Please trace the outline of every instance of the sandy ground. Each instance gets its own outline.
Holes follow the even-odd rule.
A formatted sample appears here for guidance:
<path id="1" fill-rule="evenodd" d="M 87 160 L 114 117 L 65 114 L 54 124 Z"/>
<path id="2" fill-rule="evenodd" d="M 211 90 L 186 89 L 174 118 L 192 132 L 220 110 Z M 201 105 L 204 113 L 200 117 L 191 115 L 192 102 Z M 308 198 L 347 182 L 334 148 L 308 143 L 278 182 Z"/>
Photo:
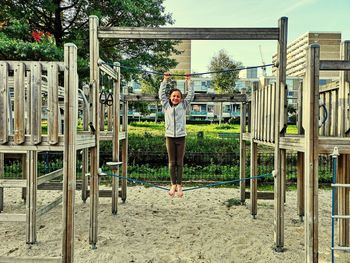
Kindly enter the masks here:
<path id="1" fill-rule="evenodd" d="M 128 187 L 127 203 L 118 205 L 118 215 L 111 215 L 111 201 L 107 198 L 100 198 L 98 240 L 97 249 L 91 249 L 88 243 L 89 235 L 89 199 L 85 204 L 80 200 L 80 192 L 76 192 L 75 220 L 75 262 L 190 262 L 301 262 L 305 262 L 304 237 L 304 223 L 300 222 L 296 212 L 296 191 L 287 192 L 287 202 L 285 206 L 285 251 L 279 254 L 273 250 L 274 238 L 274 216 L 273 201 L 258 200 L 258 216 L 254 220 L 249 213 L 249 199 L 246 206 L 236 206 L 228 207 L 225 203 L 228 199 L 240 197 L 238 189 L 219 188 L 203 189 L 186 192 L 184 198 L 169 198 L 167 192 L 154 188 L 140 187 Z M 0 249 L 0 256 L 21 257 L 59 257 L 61 253 L 62 225 L 61 227 L 62 206 L 60 205 L 38 219 L 37 244 L 29 245 L 25 244 L 25 223 L 0 223 L 1 244 Z M 319 262 L 331 262 L 331 191 L 319 190 Z M 21 199 L 19 189 L 5 189 L 5 213 L 24 213 L 25 205 Z M 38 205 L 40 206 L 55 198 L 59 192 L 38 191 Z M 350 253 L 336 252 L 336 262 L 350 262 Z"/>

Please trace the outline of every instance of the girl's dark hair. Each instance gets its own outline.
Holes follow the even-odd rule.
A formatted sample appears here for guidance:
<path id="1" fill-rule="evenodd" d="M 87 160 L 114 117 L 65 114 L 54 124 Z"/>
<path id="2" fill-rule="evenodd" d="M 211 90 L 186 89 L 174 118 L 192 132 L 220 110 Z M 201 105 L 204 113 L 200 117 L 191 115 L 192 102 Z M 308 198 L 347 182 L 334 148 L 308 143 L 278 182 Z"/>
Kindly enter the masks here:
<path id="1" fill-rule="evenodd" d="M 173 92 L 178 91 L 180 94 L 182 98 L 183 95 L 180 89 L 176 88 L 172 88 L 169 92 L 169 96 L 168 94 L 169 98 Z"/>
<path id="2" fill-rule="evenodd" d="M 168 95 L 169 99 L 169 102 L 171 106 L 173 106 L 171 101 L 170 98 L 171 94 L 176 91 L 178 91 L 180 93 L 181 97 L 181 100 L 183 98 L 183 94 L 182 94 L 181 90 L 180 90 L 177 88 L 173 88 L 171 89 L 170 90 Z"/>

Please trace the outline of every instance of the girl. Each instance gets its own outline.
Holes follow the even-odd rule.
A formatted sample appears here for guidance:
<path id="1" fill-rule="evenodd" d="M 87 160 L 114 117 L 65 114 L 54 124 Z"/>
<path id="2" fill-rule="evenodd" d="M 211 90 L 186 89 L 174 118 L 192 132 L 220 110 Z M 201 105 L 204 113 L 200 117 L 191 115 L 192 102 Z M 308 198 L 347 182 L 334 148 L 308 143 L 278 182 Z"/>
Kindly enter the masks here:
<path id="1" fill-rule="evenodd" d="M 171 186 L 169 194 L 172 198 L 176 192 L 179 197 L 183 197 L 182 184 L 183 168 L 185 148 L 186 124 L 186 111 L 194 97 L 194 91 L 190 81 L 190 75 L 186 75 L 185 80 L 186 85 L 188 88 L 188 92 L 186 98 L 184 99 L 181 91 L 176 88 L 171 89 L 168 97 L 165 91 L 167 82 L 169 81 L 171 74 L 169 73 L 164 73 L 164 77 L 159 90 L 159 96 L 165 115 L 165 129 L 166 145 L 168 156 L 168 164 L 171 182 Z"/>

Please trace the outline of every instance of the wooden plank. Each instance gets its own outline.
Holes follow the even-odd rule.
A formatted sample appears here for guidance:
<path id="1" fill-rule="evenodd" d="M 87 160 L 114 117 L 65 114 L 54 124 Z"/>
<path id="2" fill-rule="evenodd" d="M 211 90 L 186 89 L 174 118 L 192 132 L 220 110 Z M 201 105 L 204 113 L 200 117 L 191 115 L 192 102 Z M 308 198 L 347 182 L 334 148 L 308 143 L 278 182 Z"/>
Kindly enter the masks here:
<path id="1" fill-rule="evenodd" d="M 37 151 L 28 151 L 26 155 L 26 159 L 25 172 L 27 180 L 26 195 L 26 244 L 32 244 L 36 243 L 37 236 L 36 229 L 36 216 L 37 194 L 37 165 L 38 161 L 37 156 Z"/>
<path id="2" fill-rule="evenodd" d="M 14 74 L 14 141 L 16 144 L 20 144 L 24 142 L 25 132 L 25 125 L 24 118 L 25 114 L 24 110 L 25 102 L 25 67 L 23 63 L 18 63 L 15 65 Z"/>
<path id="3" fill-rule="evenodd" d="M 331 102 L 331 92 L 326 92 L 324 95 L 324 100 L 325 106 L 327 110 L 327 119 L 324 126 L 324 136 L 330 136 L 330 132 L 331 122 L 332 121 L 331 116 L 332 107 Z"/>
<path id="4" fill-rule="evenodd" d="M 331 92 L 331 105 L 330 122 L 331 120 L 330 129 L 330 136 L 337 136 L 338 132 L 338 118 L 339 100 L 338 93 L 339 95 L 339 90 L 335 90 Z"/>
<path id="5" fill-rule="evenodd" d="M 48 82 L 47 86 L 48 94 L 48 140 L 50 144 L 54 145 L 58 143 L 59 124 L 58 120 L 59 120 L 58 89 L 59 88 L 58 81 L 58 67 L 57 63 L 54 63 L 54 62 L 49 64 L 49 68 L 47 73 L 48 75 Z"/>
<path id="6" fill-rule="evenodd" d="M 272 87 L 271 83 L 268 87 L 267 92 L 267 113 L 266 126 L 267 124 L 266 131 L 266 139 L 268 142 L 272 142 L 271 137 L 271 128 L 272 130 L 271 118 L 272 106 L 271 108 L 272 98 Z"/>
<path id="7" fill-rule="evenodd" d="M 320 63 L 320 70 L 338 71 L 339 70 L 350 70 L 350 61 L 346 60 L 321 60 Z"/>
<path id="8" fill-rule="evenodd" d="M 63 169 L 60 169 L 53 171 L 47 174 L 43 175 L 38 178 L 38 185 L 42 185 L 41 184 L 49 181 L 53 179 L 63 175 Z"/>
<path id="9" fill-rule="evenodd" d="M 98 60 L 98 64 L 99 68 L 102 72 L 106 74 L 110 77 L 116 80 L 118 80 L 118 76 L 116 70 L 109 65 L 100 58 Z M 121 65 L 117 66 L 120 67 L 120 66 Z"/>
<path id="10" fill-rule="evenodd" d="M 99 22 L 97 16 L 89 16 L 90 48 L 90 82 L 94 88 L 90 90 L 90 96 L 91 114 L 92 116 L 91 121 L 95 126 L 95 136 L 96 144 L 94 148 L 90 148 L 90 191 L 92 192 L 90 196 L 90 217 L 89 238 L 89 242 L 94 248 L 97 242 L 98 222 L 98 193 L 99 189 L 98 180 L 99 156 L 99 139 L 100 129 L 98 120 L 100 115 L 99 108 L 99 104 L 97 87 L 101 86 L 100 85 L 99 74 L 98 62 L 99 56 L 99 43 L 97 35 L 98 31 Z"/>
<path id="11" fill-rule="evenodd" d="M 26 187 L 26 179 L 0 179 L 0 187 L 9 188 L 19 188 Z"/>
<path id="12" fill-rule="evenodd" d="M 306 262 L 318 262 L 318 156 L 319 152 L 318 147 L 318 129 L 319 107 L 319 68 L 320 48 L 320 44 L 311 44 L 307 50 L 307 57 L 306 78 L 303 96 L 304 98 L 304 112 L 305 144 L 305 196 L 306 200 L 305 205 L 305 244 Z"/>
<path id="13" fill-rule="evenodd" d="M 40 262 L 47 263 L 57 263 L 62 262 L 62 258 L 60 257 L 14 257 L 0 256 L 0 262 L 5 263 L 42 263 Z"/>
<path id="14" fill-rule="evenodd" d="M 240 107 L 240 181 L 240 198 L 242 205 L 245 201 L 245 192 L 246 184 L 245 180 L 246 176 L 246 160 L 247 156 L 246 147 L 246 143 L 243 139 L 243 134 L 245 133 L 246 127 L 246 108 L 247 104 L 241 102 Z M 241 93 L 245 95 L 245 89 L 242 89 Z"/>
<path id="15" fill-rule="evenodd" d="M 349 70 L 347 71 L 342 71 L 340 72 L 340 76 L 339 85 L 340 91 L 343 95 L 342 96 L 344 100 L 344 135 L 346 136 L 350 136 L 350 72 Z M 350 41 L 344 41 L 341 45 L 341 59 L 345 60 L 349 65 L 350 63 Z"/>
<path id="16" fill-rule="evenodd" d="M 350 170 L 349 162 L 350 160 L 349 155 L 342 154 L 338 157 L 337 182 L 339 184 L 350 184 L 350 177 L 349 168 Z M 338 206 L 338 215 L 350 215 L 349 197 L 350 197 L 349 193 L 349 189 L 342 187 L 337 188 L 338 194 L 337 198 Z M 339 218 L 338 225 L 338 238 L 339 240 L 338 245 L 341 246 L 346 247 L 350 245 L 349 225 L 350 221 L 349 219 Z"/>
<path id="17" fill-rule="evenodd" d="M 41 123 L 42 101 L 41 87 L 42 83 L 42 72 L 40 63 L 33 63 L 31 67 L 31 73 L 30 90 L 31 102 L 30 113 L 28 116 L 31 120 L 30 135 L 31 133 L 31 143 L 35 145 L 41 142 L 41 136 L 42 130 Z"/>
<path id="18" fill-rule="evenodd" d="M 62 195 L 60 196 L 53 201 L 47 205 L 37 209 L 37 217 L 40 217 L 45 214 L 49 211 L 56 207 L 61 203 L 63 198 L 62 199 Z"/>
<path id="19" fill-rule="evenodd" d="M 323 114 L 326 114 L 326 109 L 325 111 L 324 107 L 320 107 L 319 110 L 320 122 L 324 122 L 324 117 L 325 115 Z M 324 136 L 325 134 L 325 123 L 319 123 L 319 136 Z M 319 101 L 320 105 L 324 104 L 325 106 L 325 98 L 324 94 L 325 93 L 321 94 L 320 95 Z"/>
<path id="20" fill-rule="evenodd" d="M 251 196 L 250 200 L 251 208 L 251 215 L 255 218 L 257 214 L 257 179 L 254 179 L 250 180 L 250 190 Z M 259 175 L 257 174 L 258 164 L 258 154 L 257 143 L 251 142 L 251 151 L 250 156 L 251 154 L 250 171 L 250 175 L 253 177 Z"/>
<path id="21" fill-rule="evenodd" d="M 4 154 L 0 152 L 0 179 L 3 179 L 4 177 Z M 1 187 L 0 188 L 0 214 L 3 211 L 4 207 L 4 193 L 3 189 L 5 188 Z"/>
<path id="22" fill-rule="evenodd" d="M 77 47 L 73 44 L 64 44 L 64 61 L 65 65 L 64 82 L 65 91 L 64 102 L 65 107 L 64 110 L 65 113 L 64 118 L 64 136 L 65 146 L 63 156 L 63 172 L 64 176 L 63 185 L 63 227 L 62 250 L 62 257 L 64 262 L 73 262 L 74 254 L 74 206 L 75 198 L 76 166 L 76 144 L 77 132 L 76 132 L 78 104 L 78 93 L 77 56 Z"/>
<path id="23" fill-rule="evenodd" d="M 275 142 L 275 132 L 276 114 L 276 83 L 273 83 L 272 86 L 272 92 L 271 101 L 272 99 L 271 106 L 271 125 L 270 132 L 271 130 L 270 138 L 271 142 Z"/>
<path id="24" fill-rule="evenodd" d="M 279 20 L 280 37 L 278 44 L 278 52 L 277 57 L 279 65 L 277 73 L 276 84 L 277 82 L 275 97 L 275 112 L 274 135 L 274 141 L 275 145 L 274 152 L 274 176 L 275 174 L 274 188 L 275 198 L 274 203 L 275 207 L 274 212 L 274 228 L 275 230 L 274 235 L 275 251 L 283 251 L 284 243 L 284 184 L 282 168 L 281 166 L 282 150 L 280 150 L 280 138 L 285 136 L 285 127 L 286 121 L 285 116 L 286 108 L 283 107 L 286 105 L 286 74 L 287 52 L 287 28 L 288 19 L 284 17 Z"/>
<path id="25" fill-rule="evenodd" d="M 140 27 L 100 27 L 98 33 L 98 38 L 139 39 L 170 39 L 177 40 L 175 39 L 183 40 L 187 39 L 192 40 L 279 40 L 279 32 L 278 28 L 194 28 L 184 27 L 186 28 L 172 27 L 167 28 L 165 27 L 150 28 Z"/>
<path id="26" fill-rule="evenodd" d="M 26 222 L 26 214 L 14 214 L 0 213 L 0 222 Z"/>
<path id="27" fill-rule="evenodd" d="M 122 131 L 125 135 L 125 139 L 123 140 L 122 141 L 122 159 L 121 161 L 123 162 L 122 169 L 122 176 L 127 178 L 128 174 L 128 169 L 127 171 L 128 165 L 128 102 L 126 101 L 125 100 L 123 110 L 122 127 Z M 123 202 L 125 202 L 127 197 L 127 180 L 122 180 L 121 183 L 121 198 Z M 127 95 L 128 91 L 127 87 L 124 87 L 123 93 Z"/>
<path id="28" fill-rule="evenodd" d="M 119 162 L 120 160 L 119 156 L 120 148 L 119 136 L 120 124 L 120 89 L 121 85 L 120 80 L 121 80 L 120 75 L 120 64 L 115 62 L 114 69 L 118 79 L 114 82 L 113 97 L 115 98 L 113 106 L 113 114 L 114 118 L 113 129 L 113 147 L 112 154 L 113 162 Z M 117 214 L 118 208 L 117 203 L 118 205 L 119 189 L 119 177 L 113 175 L 112 180 L 112 214 Z M 119 166 L 112 166 L 112 172 L 117 175 L 119 175 Z"/>
<path id="29" fill-rule="evenodd" d="M 8 100 L 9 102 L 8 93 L 8 64 L 5 62 L 1 61 L 0 64 L 0 123 L 2 124 L 0 127 L 0 144 L 6 143 L 8 139 L 7 137 L 8 135 Z"/>
<path id="30" fill-rule="evenodd" d="M 305 205 L 304 207 L 305 199 L 305 191 L 304 172 L 304 153 L 302 152 L 297 152 L 297 213 L 302 220 L 305 214 Z"/>

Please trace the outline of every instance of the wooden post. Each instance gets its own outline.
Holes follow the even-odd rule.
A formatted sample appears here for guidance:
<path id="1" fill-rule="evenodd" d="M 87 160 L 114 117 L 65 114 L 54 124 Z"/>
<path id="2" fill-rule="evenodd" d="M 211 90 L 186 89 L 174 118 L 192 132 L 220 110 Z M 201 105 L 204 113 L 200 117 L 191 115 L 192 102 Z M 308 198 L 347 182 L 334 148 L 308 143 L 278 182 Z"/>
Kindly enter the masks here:
<path id="1" fill-rule="evenodd" d="M 119 155 L 120 145 L 119 140 L 120 124 L 120 85 L 121 81 L 120 76 L 120 66 L 119 62 L 114 64 L 114 69 L 118 77 L 119 78 L 112 83 L 114 83 L 113 98 L 114 96 L 113 111 L 114 120 L 113 125 L 113 149 L 112 153 L 113 157 L 113 162 L 119 162 Z M 119 174 L 119 165 L 112 170 L 117 176 L 112 176 L 112 214 L 117 214 L 117 208 L 119 193 L 119 177 L 117 177 Z"/>
<path id="2" fill-rule="evenodd" d="M 17 62 L 14 66 L 14 141 L 16 144 L 20 144 L 24 142 L 25 138 L 25 127 L 24 118 L 25 94 L 24 96 L 25 88 L 25 67 L 24 63 Z"/>
<path id="3" fill-rule="evenodd" d="M 30 132 L 31 136 L 30 139 L 32 144 L 37 144 L 41 142 L 41 135 L 42 131 L 41 124 L 42 102 L 41 90 L 42 74 L 41 64 L 37 62 L 31 63 L 31 79 L 30 84 L 31 82 L 30 93 L 31 98 L 30 109 L 30 113 L 29 118 L 31 119 Z"/>
<path id="4" fill-rule="evenodd" d="M 58 121 L 59 119 L 58 90 L 59 89 L 58 80 L 58 67 L 57 63 L 53 62 L 49 62 L 48 75 L 48 110 L 49 108 L 48 115 L 48 137 L 49 143 L 53 145 L 58 143 L 59 123 Z"/>
<path id="5" fill-rule="evenodd" d="M 349 124 L 349 113 L 348 111 L 350 94 L 349 96 L 350 88 L 350 73 L 346 71 L 340 71 L 339 92 L 339 115 L 338 123 L 339 127 L 338 134 L 339 137 L 350 137 Z M 339 157 L 338 170 L 338 174 L 337 178 L 339 183 L 344 184 L 350 183 L 350 173 L 349 171 L 350 167 L 349 163 L 350 155 L 341 154 Z M 350 210 L 349 207 L 349 188 L 338 188 L 338 215 L 349 215 Z M 339 246 L 349 246 L 349 223 L 350 219 L 339 219 Z M 345 60 L 350 61 L 350 41 L 342 42 L 341 49 L 341 60 Z"/>
<path id="6" fill-rule="evenodd" d="M 82 187 L 81 191 L 82 197 L 83 202 L 85 203 L 88 197 L 87 194 L 88 182 L 89 164 L 89 149 L 83 149 L 82 152 L 82 179 L 81 177 L 82 183 Z M 88 125 L 90 121 L 90 104 L 88 104 L 83 113 L 83 127 L 84 131 L 88 131 L 89 128 Z M 83 88 L 83 94 L 88 97 L 90 97 L 89 95 L 89 91 L 90 87 L 88 85 L 84 85 Z"/>
<path id="7" fill-rule="evenodd" d="M 125 138 L 122 142 L 122 163 L 123 161 L 122 168 L 122 175 L 123 177 L 127 177 L 128 156 L 128 101 L 124 101 L 123 113 L 123 117 L 122 130 L 125 134 Z M 127 181 L 128 180 L 124 179 L 121 182 L 121 197 L 123 202 L 127 201 L 126 200 L 127 194 Z M 124 87 L 123 94 L 126 95 L 128 94 L 128 90 L 127 87 Z"/>
<path id="8" fill-rule="evenodd" d="M 284 242 L 284 198 L 285 176 L 284 171 L 286 170 L 280 166 L 285 165 L 285 150 L 280 150 L 280 137 L 285 135 L 286 125 L 287 120 L 285 115 L 286 113 L 286 74 L 287 34 L 288 20 L 286 17 L 282 17 L 279 21 L 279 25 L 280 33 L 277 53 L 279 65 L 277 73 L 277 84 L 275 96 L 276 101 L 275 110 L 275 130 L 274 134 L 275 138 L 274 161 L 274 172 L 275 176 L 274 187 L 274 203 L 275 201 L 274 217 L 275 233 L 274 237 L 275 245 L 275 250 L 279 252 L 283 252 Z"/>
<path id="9" fill-rule="evenodd" d="M 0 152 L 0 179 L 3 179 L 4 177 L 4 153 Z M 3 204 L 4 206 L 4 196 L 3 187 L 0 187 L 0 214 L 3 210 L 4 208 Z"/>
<path id="10" fill-rule="evenodd" d="M 303 221 L 303 218 L 305 214 L 304 207 L 305 196 L 304 177 L 304 153 L 302 152 L 297 152 L 297 212 L 299 216 L 301 221 Z"/>
<path id="11" fill-rule="evenodd" d="M 257 129 L 256 125 L 257 125 L 257 100 L 257 91 L 258 87 L 256 84 L 253 88 L 252 92 L 251 101 L 252 112 L 251 116 L 252 120 L 252 130 L 250 144 L 251 149 L 250 154 L 250 177 L 258 176 L 257 175 L 257 143 L 253 142 L 257 135 L 258 137 Z M 257 181 L 257 179 L 250 180 L 250 195 L 251 211 L 251 215 L 255 218 L 257 214 Z"/>
<path id="12" fill-rule="evenodd" d="M 63 156 L 64 165 L 63 170 L 63 231 L 62 258 L 64 263 L 69 263 L 74 261 L 74 207 L 75 201 L 76 179 L 76 133 L 78 109 L 78 86 L 77 63 L 77 47 L 73 44 L 64 44 L 64 62 L 65 66 L 64 79 L 64 113 L 65 111 L 64 120 L 64 140 L 65 144 Z"/>
<path id="13" fill-rule="evenodd" d="M 27 179 L 28 177 L 27 162 L 27 158 L 26 154 L 20 154 L 21 160 L 22 175 L 22 179 Z M 27 187 L 22 187 L 21 192 L 21 197 L 24 202 L 26 202 L 27 198 Z"/>
<path id="14" fill-rule="evenodd" d="M 305 196 L 306 200 L 305 205 L 305 235 L 306 257 L 306 262 L 318 262 L 318 137 L 319 99 L 319 70 L 320 48 L 319 44 L 311 44 L 307 50 L 307 60 L 304 93 L 304 107 L 303 124 L 305 131 Z"/>
<path id="15" fill-rule="evenodd" d="M 26 206 L 26 244 L 32 244 L 36 243 L 36 221 L 37 187 L 37 151 L 27 151 L 26 156 L 26 173 L 27 177 Z"/>
<path id="16" fill-rule="evenodd" d="M 337 176 L 339 184 L 350 184 L 349 171 L 350 168 L 348 155 L 344 154 L 341 154 L 338 159 L 338 174 Z M 338 215 L 349 215 L 349 193 L 348 188 L 340 187 L 338 190 Z M 349 247 L 349 219 L 340 218 L 338 222 L 339 222 L 339 246 L 344 246 Z"/>
<path id="17" fill-rule="evenodd" d="M 242 102 L 241 104 L 240 102 L 240 180 L 241 178 L 240 185 L 240 196 L 241 204 L 245 204 L 245 196 L 246 180 L 245 182 L 246 174 L 246 143 L 243 139 L 243 134 L 245 133 L 246 127 L 246 103 Z M 242 89 L 241 94 L 246 94 L 246 93 L 245 89 Z"/>
<path id="18" fill-rule="evenodd" d="M 304 152 L 297 152 L 297 212 L 299 216 L 301 221 L 303 221 L 303 218 L 305 214 L 305 190 L 304 165 Z M 304 135 L 304 129 L 302 125 L 303 107 L 303 84 L 301 81 L 299 85 L 297 112 L 297 123 L 298 135 Z"/>
<path id="19" fill-rule="evenodd" d="M 98 183 L 99 179 L 98 177 L 99 159 L 99 146 L 100 124 L 99 119 L 100 115 L 99 94 L 98 90 L 99 86 L 99 69 L 98 65 L 99 55 L 99 43 L 97 35 L 98 31 L 98 26 L 99 22 L 97 16 L 89 16 L 90 48 L 90 82 L 92 85 L 92 89 L 90 93 L 92 99 L 91 103 L 92 107 L 92 125 L 94 125 L 96 146 L 90 149 L 90 161 L 91 159 L 90 168 L 90 220 L 89 243 L 91 244 L 92 248 L 96 248 L 97 239 L 98 223 L 98 207 L 99 187 Z"/>
<path id="20" fill-rule="evenodd" d="M 0 144 L 5 144 L 8 140 L 8 100 L 9 102 L 8 94 L 9 96 L 8 89 L 8 64 L 5 62 L 1 62 L 0 65 L 0 121 L 1 125 L 0 130 Z"/>

